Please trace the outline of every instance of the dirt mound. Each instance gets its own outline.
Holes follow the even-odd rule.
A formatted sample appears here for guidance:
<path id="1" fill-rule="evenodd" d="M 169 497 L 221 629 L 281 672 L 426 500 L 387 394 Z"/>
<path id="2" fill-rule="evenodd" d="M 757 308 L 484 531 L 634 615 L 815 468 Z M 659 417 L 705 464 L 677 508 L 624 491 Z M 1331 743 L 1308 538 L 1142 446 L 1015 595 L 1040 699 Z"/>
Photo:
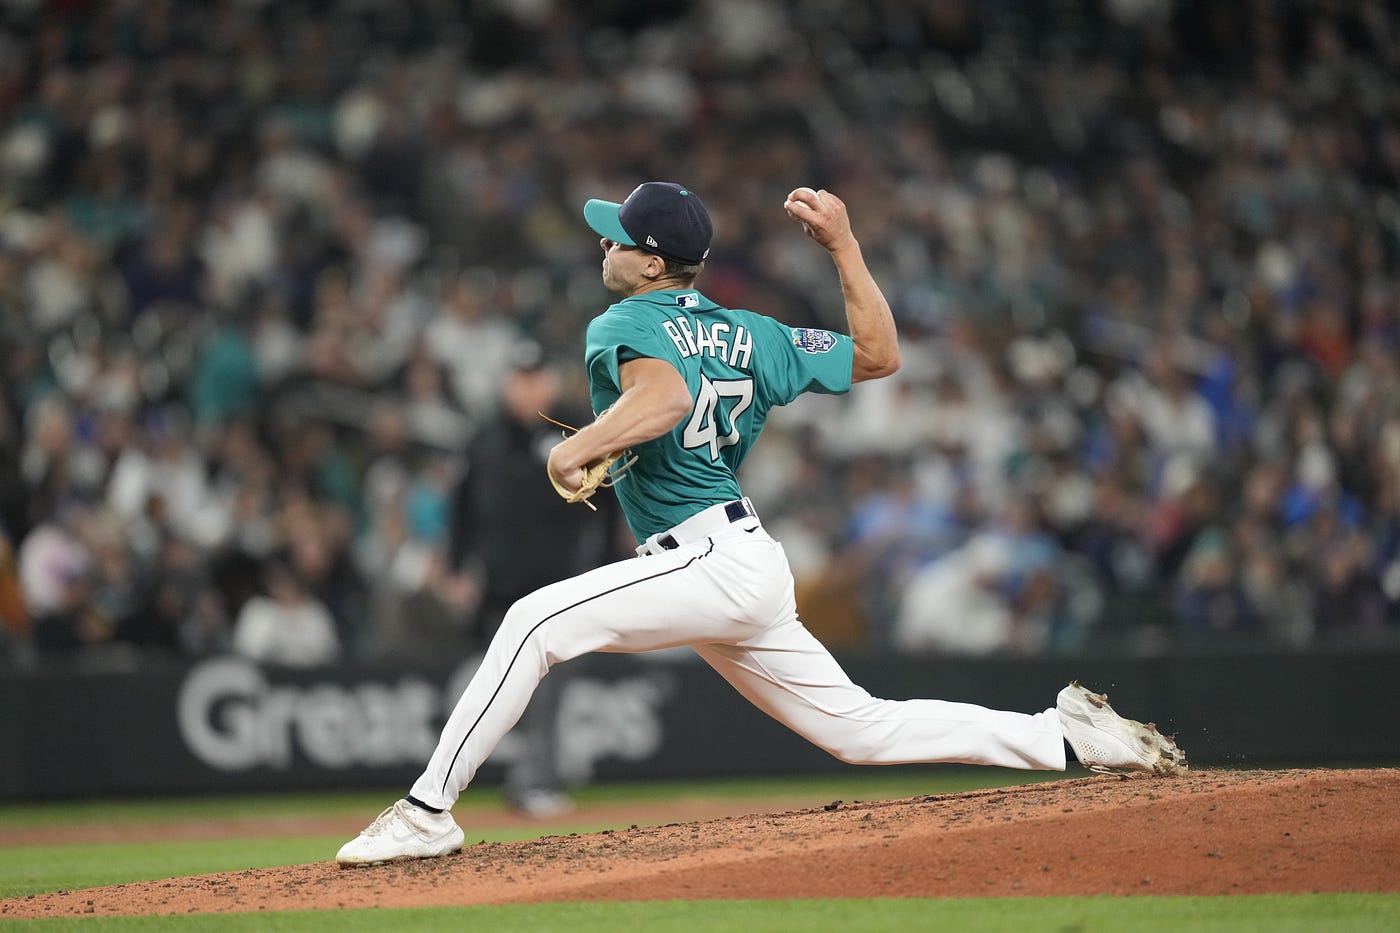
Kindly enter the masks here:
<path id="1" fill-rule="evenodd" d="M 211 912 L 609 900 L 1113 894 L 1214 894 L 1283 892 L 1400 891 L 1400 808 L 1400 770 L 1276 771 L 1204 771 L 1178 778 L 1100 776 L 976 792 L 869 803 L 835 801 L 822 808 L 510 843 L 472 845 L 453 857 L 344 871 L 329 863 L 216 874 L 0 900 L 0 917 Z"/>

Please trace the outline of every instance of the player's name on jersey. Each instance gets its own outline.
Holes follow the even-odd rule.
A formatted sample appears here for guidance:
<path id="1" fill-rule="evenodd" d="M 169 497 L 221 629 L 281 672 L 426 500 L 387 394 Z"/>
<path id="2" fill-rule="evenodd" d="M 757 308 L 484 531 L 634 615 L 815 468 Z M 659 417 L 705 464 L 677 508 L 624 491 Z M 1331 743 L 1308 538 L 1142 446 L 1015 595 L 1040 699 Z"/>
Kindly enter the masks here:
<path id="1" fill-rule="evenodd" d="M 704 322 L 679 316 L 662 324 L 663 329 L 676 346 L 682 358 L 703 354 L 707 354 L 723 361 L 733 368 L 748 370 L 753 348 L 752 334 L 742 325 L 721 321 Z"/>

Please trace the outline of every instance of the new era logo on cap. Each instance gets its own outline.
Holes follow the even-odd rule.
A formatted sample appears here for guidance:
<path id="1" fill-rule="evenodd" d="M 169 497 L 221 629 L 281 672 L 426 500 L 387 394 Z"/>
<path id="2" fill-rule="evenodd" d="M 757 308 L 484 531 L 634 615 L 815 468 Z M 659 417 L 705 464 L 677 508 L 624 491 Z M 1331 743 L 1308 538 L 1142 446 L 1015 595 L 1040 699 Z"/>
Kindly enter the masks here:
<path id="1" fill-rule="evenodd" d="M 589 200 L 584 207 L 585 218 L 591 228 L 604 237 L 625 245 L 635 246 L 670 260 L 690 265 L 699 265 L 708 256 L 712 234 L 712 223 L 706 207 L 698 197 L 678 184 L 666 182 L 648 182 L 638 186 L 621 204 L 595 199 Z"/>

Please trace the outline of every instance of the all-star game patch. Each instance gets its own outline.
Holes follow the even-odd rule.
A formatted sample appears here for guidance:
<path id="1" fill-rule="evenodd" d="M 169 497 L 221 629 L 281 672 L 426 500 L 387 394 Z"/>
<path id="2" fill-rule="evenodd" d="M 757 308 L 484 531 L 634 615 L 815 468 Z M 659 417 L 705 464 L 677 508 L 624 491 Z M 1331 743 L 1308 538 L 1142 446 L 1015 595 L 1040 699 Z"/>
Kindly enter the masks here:
<path id="1" fill-rule="evenodd" d="M 824 353 L 830 351 L 836 344 L 837 340 L 834 334 L 825 330 L 805 328 L 792 328 L 792 342 L 794 346 L 809 354 Z"/>

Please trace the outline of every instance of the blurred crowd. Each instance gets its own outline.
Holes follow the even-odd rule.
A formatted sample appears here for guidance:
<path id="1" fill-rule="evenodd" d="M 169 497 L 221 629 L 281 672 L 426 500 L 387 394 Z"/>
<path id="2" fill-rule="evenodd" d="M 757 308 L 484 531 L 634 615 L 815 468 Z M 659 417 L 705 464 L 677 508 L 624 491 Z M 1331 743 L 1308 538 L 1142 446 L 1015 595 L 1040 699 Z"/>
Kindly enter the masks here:
<path id="1" fill-rule="evenodd" d="M 701 194 L 715 218 L 716 242 L 699 286 L 715 300 L 805 326 L 843 327 L 839 283 L 828 259 L 781 212 L 784 194 L 802 183 L 837 191 L 901 325 L 905 368 L 844 398 L 807 398 L 775 418 L 741 477 L 769 527 L 785 542 L 808 623 L 835 648 L 971 654 L 1395 643 L 1400 617 L 1400 15 L 1381 0 L 1094 0 L 946 2 L 800 0 L 377 2 L 373 0 L 51 0 L 0 4 L 0 658 L 147 658 L 235 651 L 287 665 L 440 652 L 430 637 L 405 646 L 379 620 L 409 612 L 460 628 L 473 613 L 473 569 L 447 559 L 460 451 L 497 411 L 509 362 L 523 343 L 542 347 L 564 378 L 566 399 L 582 402 L 581 328 L 610 301 L 599 279 L 600 249 L 579 215 L 587 197 L 622 198 L 643 179 L 680 180 Z"/>

